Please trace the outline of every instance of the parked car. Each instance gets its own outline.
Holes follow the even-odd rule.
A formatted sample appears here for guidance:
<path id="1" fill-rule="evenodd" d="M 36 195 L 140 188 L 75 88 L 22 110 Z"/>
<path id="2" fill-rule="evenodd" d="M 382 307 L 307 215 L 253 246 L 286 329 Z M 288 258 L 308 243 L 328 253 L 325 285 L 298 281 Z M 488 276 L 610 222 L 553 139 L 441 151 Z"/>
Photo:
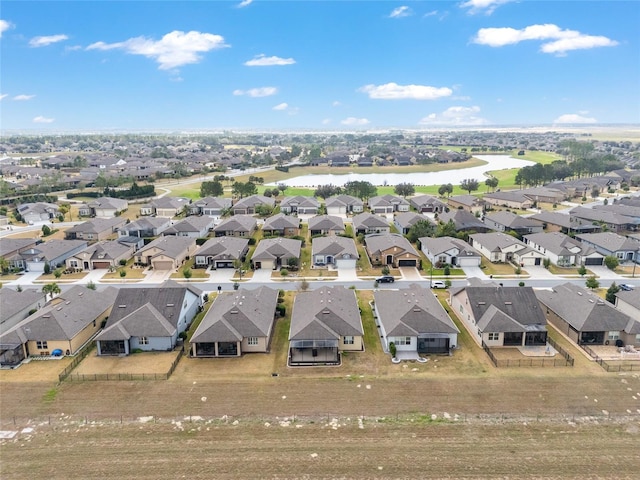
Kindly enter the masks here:
<path id="1" fill-rule="evenodd" d="M 432 282 L 431 280 L 431 288 L 436 289 L 445 289 L 446 287 L 446 285 L 444 281 L 437 280 L 433 280 Z"/>
<path id="2" fill-rule="evenodd" d="M 389 275 L 384 275 L 376 279 L 376 282 L 381 283 L 394 283 L 395 280 L 393 276 Z"/>
<path id="3" fill-rule="evenodd" d="M 619 287 L 621 290 L 626 291 L 630 291 L 634 290 L 634 286 L 629 284 L 620 284 Z"/>

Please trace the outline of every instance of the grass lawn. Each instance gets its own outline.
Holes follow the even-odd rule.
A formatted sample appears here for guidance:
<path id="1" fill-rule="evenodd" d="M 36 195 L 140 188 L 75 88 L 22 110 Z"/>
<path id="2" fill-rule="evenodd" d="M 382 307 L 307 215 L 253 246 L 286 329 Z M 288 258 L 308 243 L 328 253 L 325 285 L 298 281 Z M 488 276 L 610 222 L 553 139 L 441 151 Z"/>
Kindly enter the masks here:
<path id="1" fill-rule="evenodd" d="M 195 257 L 192 257 L 181 266 L 178 271 L 171 274 L 170 278 L 175 279 L 186 279 L 184 272 L 187 268 L 191 270 L 191 279 L 209 279 L 206 269 L 202 268 L 194 269 Z"/>
<path id="2" fill-rule="evenodd" d="M 133 262 L 135 261 L 132 257 L 125 266 L 118 267 L 115 271 L 107 272 L 102 278 L 102 280 L 121 279 L 127 280 L 136 279 L 144 279 L 145 277 L 144 271 L 145 273 L 146 268 L 134 268 Z M 122 277 L 120 272 L 125 271 L 126 275 Z"/>
<path id="3" fill-rule="evenodd" d="M 481 267 L 486 275 L 516 275 L 516 269 L 513 265 L 505 263 L 493 263 L 484 257 L 481 257 Z M 523 269 L 521 269 L 521 276 L 525 276 L 529 274 Z"/>
<path id="4" fill-rule="evenodd" d="M 549 264 L 548 270 L 554 275 L 569 276 L 575 276 L 579 275 L 577 267 L 559 267 L 553 264 Z M 586 278 L 594 274 L 588 268 L 584 277 Z"/>

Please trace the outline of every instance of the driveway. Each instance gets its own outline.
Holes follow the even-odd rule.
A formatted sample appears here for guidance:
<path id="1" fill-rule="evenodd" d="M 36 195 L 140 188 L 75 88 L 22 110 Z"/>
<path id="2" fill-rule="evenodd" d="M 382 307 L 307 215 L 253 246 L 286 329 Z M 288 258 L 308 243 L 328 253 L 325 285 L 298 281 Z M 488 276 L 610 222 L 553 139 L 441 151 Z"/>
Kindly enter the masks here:
<path id="1" fill-rule="evenodd" d="M 400 272 L 403 280 L 415 281 L 419 281 L 423 280 L 423 278 L 416 267 L 399 267 Z"/>
<path id="2" fill-rule="evenodd" d="M 613 279 L 623 281 L 618 283 L 623 283 L 626 278 L 614 272 L 605 266 L 588 266 L 587 268 L 591 271 L 600 279 Z"/>
<path id="3" fill-rule="evenodd" d="M 172 272 L 171 270 L 152 270 L 146 274 L 146 282 L 151 283 L 163 283 L 167 279 L 168 279 Z"/>
<path id="4" fill-rule="evenodd" d="M 338 273 L 338 280 L 341 281 L 356 281 L 358 280 L 356 268 L 354 267 L 352 268 L 345 268 L 335 269 Z"/>
<path id="5" fill-rule="evenodd" d="M 558 277 L 542 266 L 533 266 L 526 266 L 522 269 L 529 273 L 530 278 L 539 279 L 557 279 Z"/>
<path id="6" fill-rule="evenodd" d="M 263 269 L 261 268 L 254 271 L 253 276 L 251 280 L 248 281 L 252 282 L 256 282 L 261 283 L 270 282 L 272 281 L 271 277 L 273 270 L 269 269 Z"/>
<path id="7" fill-rule="evenodd" d="M 227 283 L 231 282 L 234 275 L 236 271 L 232 268 L 221 268 L 213 270 L 208 270 L 210 274 L 210 282 L 215 283 Z"/>
<path id="8" fill-rule="evenodd" d="M 479 266 L 466 266 L 462 268 L 464 272 L 468 279 L 469 278 L 475 277 L 484 280 L 488 280 L 489 278 Z"/>

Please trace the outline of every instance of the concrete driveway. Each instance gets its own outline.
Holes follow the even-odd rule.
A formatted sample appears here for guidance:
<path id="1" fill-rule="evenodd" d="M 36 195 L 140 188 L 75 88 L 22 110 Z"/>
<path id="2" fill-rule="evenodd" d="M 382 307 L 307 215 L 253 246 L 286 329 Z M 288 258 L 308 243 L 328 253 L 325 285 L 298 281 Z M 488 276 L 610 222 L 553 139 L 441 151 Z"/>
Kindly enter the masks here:
<path id="1" fill-rule="evenodd" d="M 528 272 L 531 278 L 540 279 L 558 279 L 559 277 L 553 274 L 548 270 L 542 266 L 527 266 L 523 267 L 524 271 Z"/>
<path id="2" fill-rule="evenodd" d="M 626 277 L 624 277 L 614 272 L 605 266 L 588 266 L 587 268 L 595 274 L 599 278 L 604 279 L 608 279 L 625 280 Z M 621 282 L 616 282 L 619 283 Z"/>
<path id="3" fill-rule="evenodd" d="M 489 278 L 479 266 L 466 266 L 462 268 L 464 272 L 468 279 L 469 278 L 475 277 L 484 280 L 488 280 Z"/>
<path id="4" fill-rule="evenodd" d="M 416 267 L 399 267 L 400 272 L 403 280 L 415 281 L 419 281 L 423 280 L 423 278 Z"/>
<path id="5" fill-rule="evenodd" d="M 335 269 L 338 273 L 338 280 L 343 281 L 356 281 L 358 280 L 356 268 L 355 267 L 353 268 L 345 268 Z"/>
<path id="6" fill-rule="evenodd" d="M 271 278 L 273 270 L 267 269 L 262 269 L 262 268 L 254 271 L 253 276 L 251 280 L 248 281 L 252 282 L 256 282 L 260 283 L 271 282 L 273 278 Z"/>

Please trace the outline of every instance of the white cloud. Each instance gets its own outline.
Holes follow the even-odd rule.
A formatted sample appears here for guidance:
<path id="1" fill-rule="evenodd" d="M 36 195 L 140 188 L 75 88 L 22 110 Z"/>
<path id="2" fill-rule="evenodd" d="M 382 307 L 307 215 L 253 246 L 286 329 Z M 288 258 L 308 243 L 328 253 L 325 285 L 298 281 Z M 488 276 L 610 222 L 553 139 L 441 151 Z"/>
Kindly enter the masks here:
<path id="1" fill-rule="evenodd" d="M 37 95 L 31 95 L 21 94 L 14 97 L 13 96 L 13 100 L 18 101 L 27 101 L 32 99 Z"/>
<path id="2" fill-rule="evenodd" d="M 531 25 L 521 30 L 508 27 L 498 28 L 486 28 L 480 29 L 473 40 L 474 43 L 496 47 L 500 47 L 519 43 L 523 41 L 532 40 L 542 41 L 541 51 L 545 53 L 554 53 L 558 55 L 564 55 L 567 51 L 608 46 L 617 46 L 618 42 L 603 36 L 586 35 L 574 30 L 564 30 L 554 24 Z"/>
<path id="3" fill-rule="evenodd" d="M 33 123 L 53 123 L 55 119 L 53 118 L 47 118 L 43 116 L 36 116 L 33 120 L 32 119 Z"/>
<path id="4" fill-rule="evenodd" d="M 67 40 L 69 37 L 64 34 L 57 34 L 59 35 L 43 36 L 37 36 L 33 38 L 28 42 L 31 47 L 42 47 L 47 46 L 51 44 Z"/>
<path id="5" fill-rule="evenodd" d="M 326 119 L 323 119 L 321 123 L 324 125 L 328 125 L 332 123 L 332 120 L 328 118 L 324 118 Z"/>
<path id="6" fill-rule="evenodd" d="M 244 63 L 245 66 L 281 66 L 295 64 L 295 60 L 292 58 L 283 58 L 275 56 L 268 57 L 263 54 L 261 54 Z"/>
<path id="7" fill-rule="evenodd" d="M 253 1 L 254 0 L 242 0 L 237 6 L 237 8 L 243 8 L 250 5 Z"/>
<path id="8" fill-rule="evenodd" d="M 212 50 L 227 47 L 222 36 L 194 31 L 187 32 L 179 31 L 173 31 L 163 36 L 161 40 L 154 40 L 143 37 L 131 38 L 122 42 L 113 43 L 97 42 L 88 46 L 86 50 L 98 50 L 102 51 L 120 49 L 130 54 L 141 55 L 153 59 L 158 63 L 161 70 L 170 70 L 184 65 L 197 63 L 203 59 L 201 54 Z"/>
<path id="9" fill-rule="evenodd" d="M 281 111 L 286 110 L 289 106 L 288 104 L 283 102 L 273 107 L 273 110 Z"/>
<path id="10" fill-rule="evenodd" d="M 0 39 L 2 36 L 3 32 L 4 32 L 10 29 L 12 25 L 11 23 L 5 20 L 0 19 Z"/>
<path id="11" fill-rule="evenodd" d="M 367 119 L 365 118 L 361 118 L 349 117 L 341 121 L 342 126 L 343 125 L 354 126 L 361 126 L 369 124 L 371 122 Z"/>
<path id="12" fill-rule="evenodd" d="M 0 100 L 1 100 L 8 96 L 8 94 L 1 94 L 0 96 Z"/>
<path id="13" fill-rule="evenodd" d="M 66 46 L 65 49 L 67 51 L 75 51 L 82 50 L 82 46 L 80 45 L 75 45 L 71 46 Z"/>
<path id="14" fill-rule="evenodd" d="M 424 125 L 440 125 L 461 126 L 465 126 L 469 125 L 473 126 L 490 124 L 491 123 L 487 120 L 476 115 L 480 112 L 480 107 L 476 106 L 469 107 L 457 106 L 453 106 L 439 114 L 432 113 L 420 120 L 419 124 Z"/>
<path id="15" fill-rule="evenodd" d="M 420 85 L 399 85 L 395 83 L 389 83 L 381 85 L 366 85 L 358 89 L 358 91 L 369 94 L 369 98 L 376 99 L 404 99 L 427 100 L 432 100 L 449 96 L 453 93 L 451 89 L 446 87 L 436 87 Z"/>
<path id="16" fill-rule="evenodd" d="M 343 104 L 339 101 L 333 101 L 332 104 L 333 107 L 338 107 L 342 105 Z"/>
<path id="17" fill-rule="evenodd" d="M 510 2 L 514 0 L 467 0 L 460 5 L 461 8 L 467 8 L 469 14 L 485 13 L 487 15 L 491 15 L 495 10 L 499 6 Z"/>
<path id="18" fill-rule="evenodd" d="M 565 114 L 561 115 L 552 122 L 555 124 L 582 124 L 597 123 L 597 120 L 595 118 L 583 116 L 589 112 L 580 112 L 580 114 Z"/>
<path id="19" fill-rule="evenodd" d="M 262 87 L 258 88 L 254 88 L 247 90 L 240 90 L 238 89 L 233 91 L 233 95 L 238 96 L 242 96 L 244 95 L 256 98 L 259 97 L 265 97 L 275 95 L 278 91 L 276 87 Z"/>
<path id="20" fill-rule="evenodd" d="M 410 16 L 414 13 L 413 12 L 411 8 L 407 6 L 401 6 L 396 8 L 390 13 L 389 17 L 392 18 L 401 18 L 405 17 Z"/>
<path id="21" fill-rule="evenodd" d="M 438 15 L 438 10 L 435 10 L 428 12 L 423 15 L 423 17 L 427 17 L 434 16 Z"/>

